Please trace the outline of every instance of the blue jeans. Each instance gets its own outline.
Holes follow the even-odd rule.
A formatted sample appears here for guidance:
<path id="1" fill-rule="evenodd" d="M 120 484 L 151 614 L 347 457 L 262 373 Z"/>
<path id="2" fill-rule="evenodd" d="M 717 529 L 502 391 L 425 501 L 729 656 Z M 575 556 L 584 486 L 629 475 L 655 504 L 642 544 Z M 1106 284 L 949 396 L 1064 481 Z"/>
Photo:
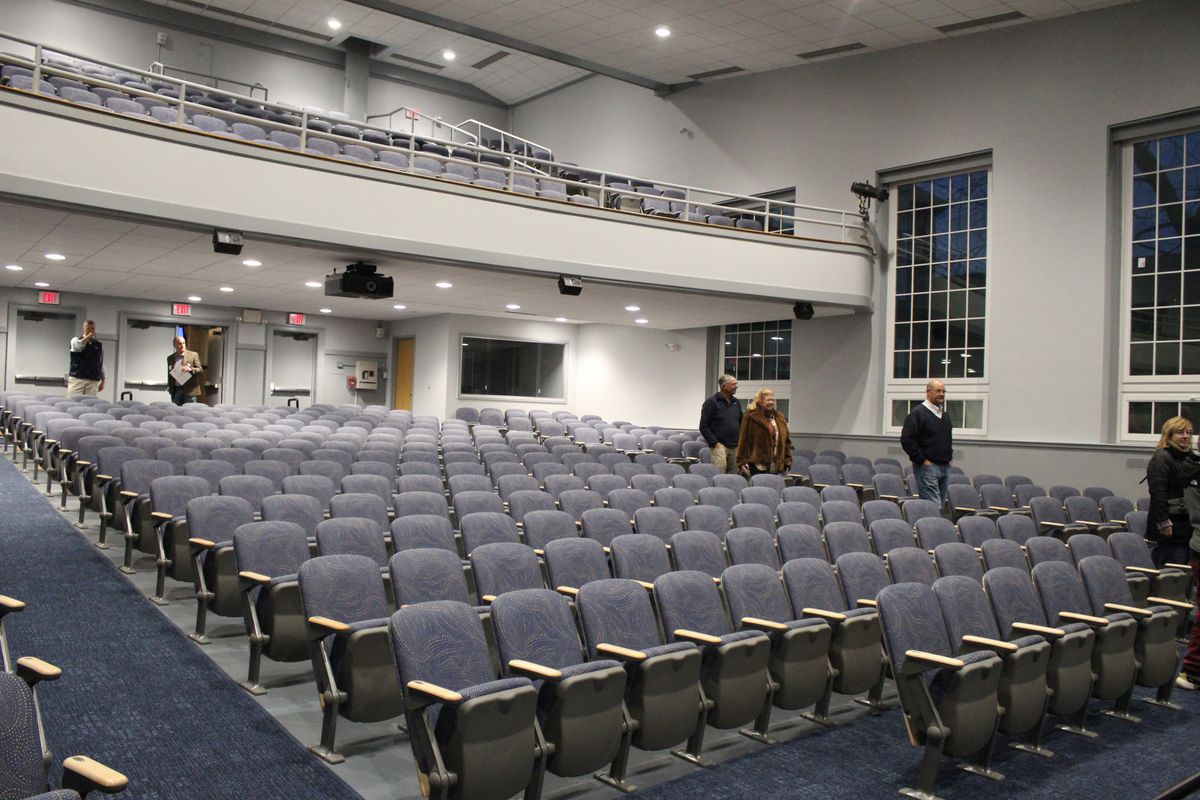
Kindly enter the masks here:
<path id="1" fill-rule="evenodd" d="M 940 508 L 948 498 L 948 487 L 949 465 L 927 464 L 916 465 L 916 472 L 919 497 L 937 503 Z"/>
<path id="2" fill-rule="evenodd" d="M 1152 555 L 1156 568 L 1162 569 L 1167 563 L 1188 564 L 1191 559 L 1189 544 L 1190 532 L 1187 538 L 1177 535 L 1170 540 L 1154 542 L 1153 546 Z"/>

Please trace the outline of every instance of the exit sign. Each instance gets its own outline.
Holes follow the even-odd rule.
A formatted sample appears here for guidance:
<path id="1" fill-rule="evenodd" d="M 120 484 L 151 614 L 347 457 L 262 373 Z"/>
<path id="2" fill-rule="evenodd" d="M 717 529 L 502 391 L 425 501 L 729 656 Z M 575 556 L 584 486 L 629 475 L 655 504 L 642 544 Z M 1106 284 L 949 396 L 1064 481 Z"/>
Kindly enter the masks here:
<path id="1" fill-rule="evenodd" d="M 302 313 L 289 313 L 287 319 L 288 325 L 301 326 L 305 325 L 306 315 Z"/>
<path id="2" fill-rule="evenodd" d="M 191 316 L 191 308 L 190 304 L 182 303 L 174 303 L 172 306 L 172 314 L 175 316 Z"/>
<path id="3" fill-rule="evenodd" d="M 60 302 L 60 293 L 56 291 L 39 291 L 38 296 L 38 302 L 41 304 L 47 304 L 58 305 Z"/>
<path id="4" fill-rule="evenodd" d="M 404 112 L 406 118 L 412 120 L 420 120 L 420 113 L 418 109 L 412 108 L 407 108 Z"/>

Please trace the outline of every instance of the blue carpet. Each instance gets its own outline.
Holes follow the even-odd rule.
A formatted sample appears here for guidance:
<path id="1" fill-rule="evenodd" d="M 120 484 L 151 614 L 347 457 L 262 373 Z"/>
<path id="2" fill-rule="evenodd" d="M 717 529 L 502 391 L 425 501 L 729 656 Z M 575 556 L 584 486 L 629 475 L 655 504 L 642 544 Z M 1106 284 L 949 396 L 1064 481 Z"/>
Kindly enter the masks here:
<path id="1" fill-rule="evenodd" d="M 9 618 L 8 629 L 14 656 L 37 655 L 65 669 L 61 680 L 42 687 L 39 698 L 56 762 L 69 755 L 88 754 L 130 777 L 126 798 L 281 798 L 359 798 L 349 786 L 325 767 L 196 647 L 67 522 L 6 458 L 0 457 L 0 592 L 26 600 L 27 610 Z"/>

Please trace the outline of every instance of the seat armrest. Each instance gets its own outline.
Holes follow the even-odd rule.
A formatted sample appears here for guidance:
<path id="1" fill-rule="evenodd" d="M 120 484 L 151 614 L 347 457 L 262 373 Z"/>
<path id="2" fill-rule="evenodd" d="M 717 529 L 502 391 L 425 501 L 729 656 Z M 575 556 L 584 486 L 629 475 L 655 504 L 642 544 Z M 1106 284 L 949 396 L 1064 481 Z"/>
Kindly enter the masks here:
<path id="1" fill-rule="evenodd" d="M 906 661 L 912 661 L 919 662 L 925 667 L 932 666 L 940 668 L 945 668 L 960 669 L 967 665 L 960 659 L 917 650 L 906 650 L 905 655 Z"/>
<path id="2" fill-rule="evenodd" d="M 1107 619 L 1093 615 L 1083 614 L 1068 611 L 1064 611 L 1059 614 L 1060 618 L 1072 621 L 1076 621 L 1098 626 L 1106 626 L 1109 622 Z"/>
<path id="3" fill-rule="evenodd" d="M 1068 526 L 1064 523 L 1061 523 L 1049 521 L 1042 521 L 1038 524 L 1045 526 L 1057 528 L 1064 528 Z"/>
<path id="4" fill-rule="evenodd" d="M 463 698 L 460 693 L 429 682 L 417 680 L 407 682 L 406 687 L 410 693 L 415 693 L 419 706 L 429 705 L 436 702 L 443 703 L 461 703 Z"/>
<path id="5" fill-rule="evenodd" d="M 4 613 L 19 612 L 25 608 L 26 602 L 4 595 L 0 595 L 0 608 Z"/>
<path id="6" fill-rule="evenodd" d="M 955 507 L 954 510 L 956 511 L 969 512 L 973 512 L 980 509 L 973 507 Z"/>
<path id="7" fill-rule="evenodd" d="M 210 549 L 215 546 L 215 542 L 201 538 L 189 538 L 189 544 L 200 549 Z"/>
<path id="8" fill-rule="evenodd" d="M 642 661 L 646 659 L 648 655 L 641 651 L 601 642 L 595 646 L 597 653 L 611 656 L 620 661 Z"/>
<path id="9" fill-rule="evenodd" d="M 654 584 L 650 582 L 639 580 L 634 580 L 635 584 L 636 583 L 648 591 L 654 591 Z"/>
<path id="10" fill-rule="evenodd" d="M 1161 574 L 1161 570 L 1136 566 L 1125 566 L 1124 569 L 1128 572 L 1132 572 L 1150 575 L 1157 575 Z"/>
<path id="11" fill-rule="evenodd" d="M 74 462 L 77 467 L 81 466 L 85 467 L 87 466 L 91 466 L 92 462 L 87 460 L 82 459 L 78 459 Z M 70 453 L 74 451 L 64 451 Z"/>
<path id="12" fill-rule="evenodd" d="M 567 586 L 559 586 L 555 588 L 558 593 L 574 598 L 578 593 L 578 588 Z"/>
<path id="13" fill-rule="evenodd" d="M 990 650 L 1001 650 L 1009 652 L 1016 652 L 1019 648 L 1016 644 L 986 637 L 982 637 L 973 635 L 966 635 L 962 637 L 963 643 Z"/>
<path id="14" fill-rule="evenodd" d="M 877 602 L 873 599 L 864 598 L 860 598 L 856 601 L 858 606 L 872 608 L 877 608 Z"/>
<path id="15" fill-rule="evenodd" d="M 136 500 L 139 494 L 136 492 L 126 490 L 122 490 L 120 493 L 121 497 L 128 499 Z"/>
<path id="16" fill-rule="evenodd" d="M 174 515 L 164 512 L 152 512 L 151 517 L 159 523 L 169 522 L 174 519 Z"/>
<path id="17" fill-rule="evenodd" d="M 326 633 L 338 633 L 350 630 L 350 626 L 348 624 L 322 616 L 312 616 L 307 618 L 308 623 L 315 626 L 326 629 Z"/>
<path id="18" fill-rule="evenodd" d="M 530 661 L 519 659 L 515 659 L 508 662 L 508 668 L 524 677 L 536 680 L 538 679 L 547 680 L 557 680 L 562 678 L 562 671 L 547 667 Z"/>
<path id="19" fill-rule="evenodd" d="M 1030 633 L 1043 635 L 1060 637 L 1066 634 L 1064 630 L 1060 628 L 1049 627 L 1031 623 L 1020 622 L 1016 622 L 1012 624 L 1013 631 L 1024 631 Z"/>
<path id="20" fill-rule="evenodd" d="M 765 619 L 753 617 L 744 617 L 740 620 L 743 626 L 768 633 L 777 632 L 783 632 L 788 630 L 788 626 L 784 624 Z"/>
<path id="21" fill-rule="evenodd" d="M 1073 520 L 1071 524 L 1078 525 L 1083 525 L 1091 527 L 1098 527 L 1104 523 L 1085 520 Z"/>
<path id="22" fill-rule="evenodd" d="M 95 480 L 104 482 L 113 480 L 113 476 L 105 474 L 98 474 L 95 476 Z"/>
<path id="23" fill-rule="evenodd" d="M 695 643 L 699 645 L 720 645 L 722 640 L 718 637 L 686 629 L 675 629 L 672 634 L 677 638 Z"/>
<path id="24" fill-rule="evenodd" d="M 1165 605 L 1183 610 L 1190 610 L 1192 608 L 1192 604 L 1186 602 L 1159 597 L 1148 597 L 1147 601 L 1154 604 L 1161 605 Z"/>
<path id="25" fill-rule="evenodd" d="M 1152 616 L 1153 612 L 1147 609 L 1130 606 L 1122 604 L 1110 603 L 1106 603 L 1104 607 L 1108 610 L 1119 613 L 1126 613 L 1137 616 Z"/>
<path id="26" fill-rule="evenodd" d="M 16 674 L 31 687 L 42 681 L 53 681 L 62 676 L 62 669 L 42 659 L 30 656 L 25 656 L 17 660 Z"/>
<path id="27" fill-rule="evenodd" d="M 129 781 L 125 775 L 87 756 L 77 755 L 63 760 L 63 788 L 77 792 L 82 796 L 86 796 L 90 791 L 96 790 L 106 793 L 114 793 L 125 789 Z"/>
<path id="28" fill-rule="evenodd" d="M 1191 569 L 1191 565 L 1182 563 L 1166 562 L 1164 566 L 1178 569 L 1190 571 Z"/>
<path id="29" fill-rule="evenodd" d="M 1005 512 L 1010 510 L 1010 507 L 1000 506 L 988 506 L 988 510 L 991 510 Z"/>
<path id="30" fill-rule="evenodd" d="M 813 616 L 832 621 L 840 622 L 846 619 L 846 614 L 838 612 L 809 607 L 802 608 L 802 614 L 806 616 Z"/>
<path id="31" fill-rule="evenodd" d="M 250 571 L 242 571 L 238 573 L 240 578 L 249 583 L 256 584 L 260 584 L 264 585 L 270 582 L 271 578 L 268 576 L 258 573 Z"/>
<path id="32" fill-rule="evenodd" d="M 496 595 L 488 594 L 484 594 L 480 598 L 483 602 L 490 605 L 496 599 Z"/>

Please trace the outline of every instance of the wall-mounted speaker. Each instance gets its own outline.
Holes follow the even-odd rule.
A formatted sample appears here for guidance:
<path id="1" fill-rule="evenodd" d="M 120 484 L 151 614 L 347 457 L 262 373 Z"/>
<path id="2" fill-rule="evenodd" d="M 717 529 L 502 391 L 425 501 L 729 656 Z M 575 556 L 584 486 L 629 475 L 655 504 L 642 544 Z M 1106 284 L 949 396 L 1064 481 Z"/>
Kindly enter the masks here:
<path id="1" fill-rule="evenodd" d="M 796 319 L 803 320 L 811 320 L 814 315 L 814 309 L 812 303 L 801 301 L 795 303 L 793 307 L 793 312 Z"/>

